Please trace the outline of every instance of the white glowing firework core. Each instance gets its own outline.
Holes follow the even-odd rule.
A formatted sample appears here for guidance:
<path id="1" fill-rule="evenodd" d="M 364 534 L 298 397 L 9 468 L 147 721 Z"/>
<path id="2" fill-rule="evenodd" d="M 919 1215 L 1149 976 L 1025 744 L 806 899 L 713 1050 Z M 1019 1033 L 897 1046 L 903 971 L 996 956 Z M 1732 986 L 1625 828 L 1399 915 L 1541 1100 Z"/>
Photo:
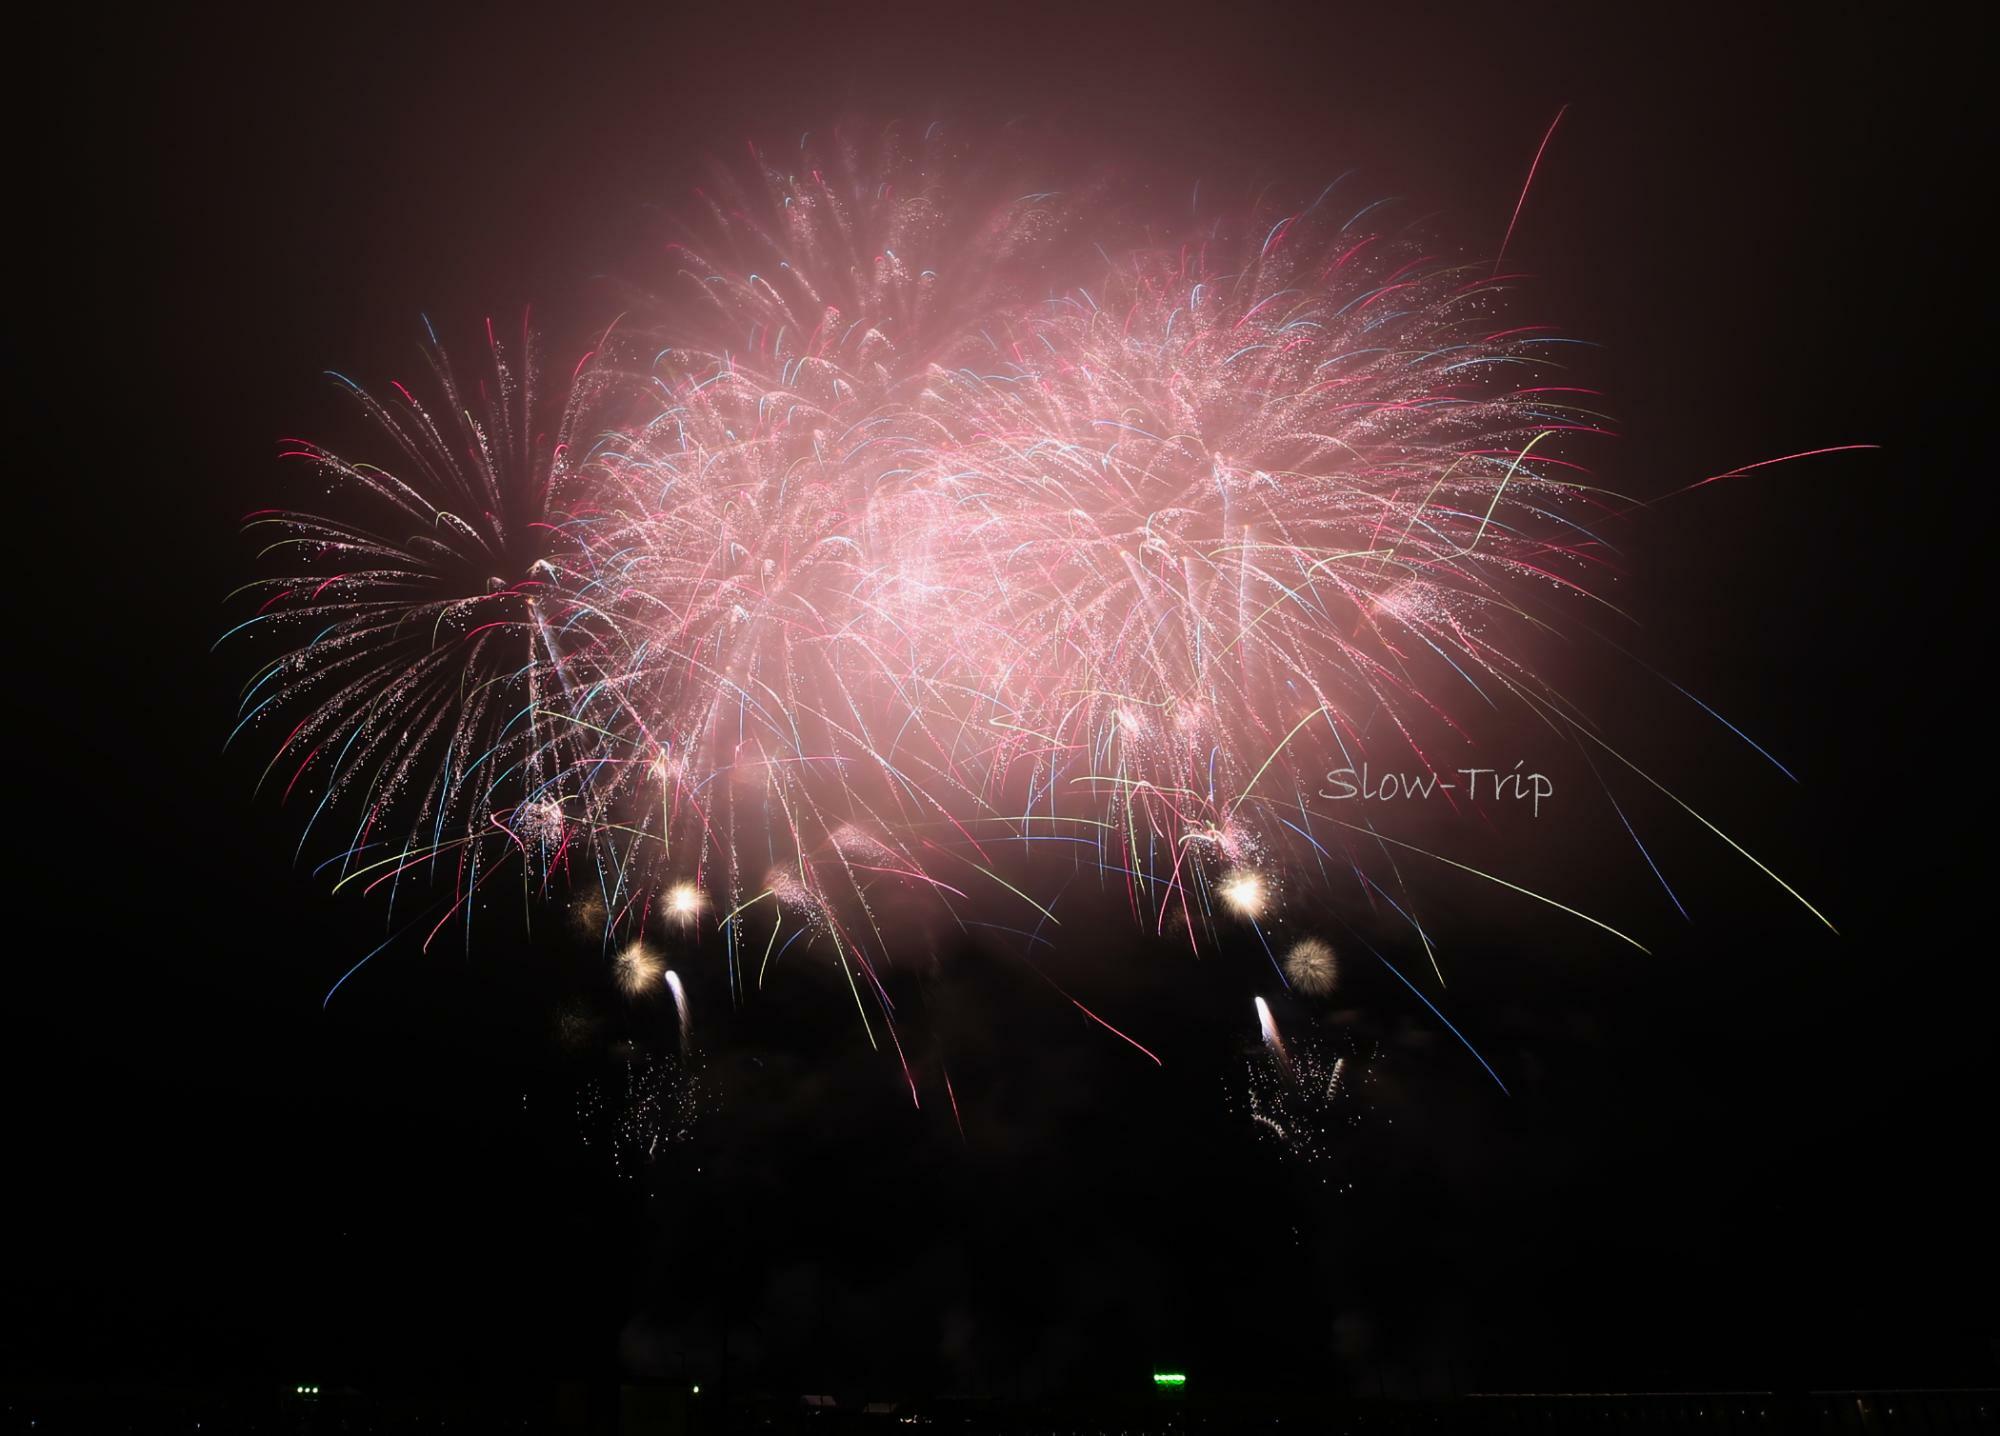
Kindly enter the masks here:
<path id="1" fill-rule="evenodd" d="M 1263 912 L 1270 896 L 1263 876 L 1253 871 L 1242 870 L 1228 874 L 1219 886 L 1218 891 L 1223 900 L 1231 910 L 1244 917 L 1254 918 Z M 1259 998 L 1260 1010 L 1263 1004 Z"/>
<path id="2" fill-rule="evenodd" d="M 700 890 L 690 883 L 678 883 L 669 889 L 665 897 L 665 906 L 671 916 L 684 922 L 690 922 L 697 917 L 703 905 L 703 899 Z"/>

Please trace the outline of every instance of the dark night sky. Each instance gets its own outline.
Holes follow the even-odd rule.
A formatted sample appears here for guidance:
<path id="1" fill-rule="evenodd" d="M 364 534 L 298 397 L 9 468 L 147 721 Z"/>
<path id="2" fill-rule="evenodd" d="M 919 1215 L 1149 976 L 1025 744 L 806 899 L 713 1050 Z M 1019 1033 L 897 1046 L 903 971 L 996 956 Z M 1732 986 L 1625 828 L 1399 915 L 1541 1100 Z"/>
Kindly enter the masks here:
<path id="1" fill-rule="evenodd" d="M 27 483 L 58 510 L 25 544 L 39 586 L 23 765 L 35 786 L 10 961 L 16 1268 L 8 1286 L 10 1373 L 372 1379 L 712 1370 L 718 1330 L 774 1384 L 1117 1383 L 1166 1360 L 1227 1379 L 1474 1387 L 1958 1384 L 1995 1379 L 1987 1129 L 1995 1047 L 1975 983 L 1986 875 L 1970 844 L 1991 799 L 1959 590 L 1988 510 L 1929 400 L 1982 293 L 1955 273 L 1946 207 L 1973 146 L 1945 63 L 1849 7 L 1820 7 L 1809 28 L 1738 19 L 1591 20 L 1545 7 L 1371 7 L 1368 19 L 1234 4 L 1222 14 L 868 8 L 869 20 L 809 19 L 751 4 L 614 21 L 570 6 L 487 20 L 345 6 L 111 23 L 72 39 L 87 86 L 35 219 L 53 245 L 62 324 L 43 420 L 77 429 Z M 1883 444 L 1667 504 L 1626 535 L 1645 655 L 1782 754 L 1804 781 L 1785 785 L 1635 669 L 1594 696 L 1613 724 L 1660 729 L 1649 749 L 1842 926 L 1835 940 L 1660 811 L 1697 923 L 1683 926 L 1638 873 L 1603 876 L 1596 905 L 1644 926 L 1651 959 L 1463 902 L 1454 917 L 1453 1010 L 1511 1079 L 1508 1099 L 1389 988 L 1360 996 L 1389 1053 L 1382 1109 L 1339 1164 L 1340 1196 L 1256 1146 L 1219 1100 L 1248 1016 L 1242 951 L 1191 962 L 1137 942 L 1066 959 L 1077 989 L 1109 1001 L 1169 1059 L 1155 1070 L 990 953 L 955 953 L 923 997 L 952 1046 L 969 1148 L 804 987 L 734 1033 L 726 1108 L 647 1202 L 580 1148 L 563 1118 L 581 1067 L 551 1040 L 557 1002 L 606 1000 L 557 918 L 475 950 L 393 955 L 322 1013 L 328 983 L 379 939 L 383 915 L 293 867 L 294 817 L 250 798 L 257 762 L 217 758 L 241 670 L 207 651 L 251 559 L 235 520 L 277 491 L 276 437 L 352 433 L 320 370 L 393 378 L 414 363 L 420 310 L 449 338 L 530 302 L 554 341 L 605 311 L 605 286 L 704 153 L 852 115 L 1052 116 L 1090 142 L 1186 172 L 1362 173 L 1373 191 L 1421 195 L 1482 249 L 1497 244 L 1536 142 L 1561 104 L 1571 104 L 1513 245 L 1540 316 L 1605 345 L 1596 376 L 1625 435 L 1602 468 L 1622 491 L 1652 496 L 1748 461 L 1831 443 Z"/>

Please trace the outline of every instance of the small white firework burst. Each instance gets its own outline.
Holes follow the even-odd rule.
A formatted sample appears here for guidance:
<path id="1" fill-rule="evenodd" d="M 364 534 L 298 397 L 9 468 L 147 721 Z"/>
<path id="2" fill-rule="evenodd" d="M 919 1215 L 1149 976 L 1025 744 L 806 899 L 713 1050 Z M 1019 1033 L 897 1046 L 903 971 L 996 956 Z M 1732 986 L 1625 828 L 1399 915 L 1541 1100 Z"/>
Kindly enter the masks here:
<path id="1" fill-rule="evenodd" d="M 1334 950 L 1325 942 L 1316 938 L 1306 938 L 1295 944 L 1284 958 L 1284 969 L 1287 980 L 1296 991 L 1309 996 L 1323 996 L 1332 992 L 1338 983 L 1338 963 Z"/>

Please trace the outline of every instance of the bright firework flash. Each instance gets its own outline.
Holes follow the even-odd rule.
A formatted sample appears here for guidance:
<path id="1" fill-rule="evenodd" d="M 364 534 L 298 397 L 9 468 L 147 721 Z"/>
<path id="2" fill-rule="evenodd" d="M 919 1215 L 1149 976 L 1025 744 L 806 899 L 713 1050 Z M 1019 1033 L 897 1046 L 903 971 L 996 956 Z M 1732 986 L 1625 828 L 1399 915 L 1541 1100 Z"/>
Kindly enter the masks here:
<path id="1" fill-rule="evenodd" d="M 624 948 L 615 959 L 619 984 L 627 994 L 638 996 L 665 981 L 665 971 L 658 957 L 641 942 L 635 941 Z"/>
<path id="2" fill-rule="evenodd" d="M 512 855 L 530 895 L 563 878 L 584 894 L 628 991 L 656 985 L 664 967 L 635 941 L 652 915 L 714 956 L 736 1007 L 806 953 L 838 970 L 867 1042 L 893 1050 L 918 1101 L 886 978 L 891 964 L 929 958 L 944 929 L 996 929 L 1054 942 L 1073 878 L 1114 894 L 1136 923 L 1201 955 L 1248 926 L 1281 981 L 1320 996 L 1339 976 L 1325 943 L 1305 939 L 1280 963 L 1266 931 L 1346 878 L 1403 922 L 1402 957 L 1364 945 L 1492 1073 L 1438 1005 L 1445 974 L 1405 868 L 1448 870 L 1641 948 L 1609 922 L 1330 808 L 1316 775 L 1390 757 L 1444 772 L 1495 710 L 1560 737 L 1601 773 L 1650 784 L 1819 917 L 1784 881 L 1621 752 L 1532 665 L 1538 644 L 1596 608 L 1611 552 L 1592 526 L 1629 504 L 1592 480 L 1587 460 L 1610 426 L 1564 367 L 1572 343 L 1512 314 L 1514 280 L 1337 182 L 1320 190 L 1168 217 L 1102 189 L 1029 183 L 1015 158 L 966 148 L 934 127 L 919 139 L 806 141 L 722 177 L 697 200 L 615 362 L 587 356 L 551 428 L 494 344 L 495 380 L 476 419 L 438 356 L 450 418 L 361 396 L 402 470 L 293 451 L 388 514 L 382 525 L 268 513 L 288 574 L 253 585 L 259 626 L 306 636 L 259 672 L 244 696 L 244 725 L 294 723 L 273 761 L 288 794 L 348 814 L 339 881 L 397 892 L 419 875 L 442 928 Z M 578 456 L 583 399 L 602 411 Z M 1087 1015 L 1157 1062 L 1139 1041 L 1087 1007 Z"/>
<path id="3" fill-rule="evenodd" d="M 1229 873 L 1218 886 L 1218 893 L 1231 911 L 1246 918 L 1254 919 L 1265 911 L 1269 897 L 1263 877 L 1259 873 L 1245 871 Z"/>
<path id="4" fill-rule="evenodd" d="M 684 927 L 692 927 L 706 905 L 699 889 L 690 884 L 680 883 L 669 888 L 663 899 L 664 913 L 669 921 Z"/>

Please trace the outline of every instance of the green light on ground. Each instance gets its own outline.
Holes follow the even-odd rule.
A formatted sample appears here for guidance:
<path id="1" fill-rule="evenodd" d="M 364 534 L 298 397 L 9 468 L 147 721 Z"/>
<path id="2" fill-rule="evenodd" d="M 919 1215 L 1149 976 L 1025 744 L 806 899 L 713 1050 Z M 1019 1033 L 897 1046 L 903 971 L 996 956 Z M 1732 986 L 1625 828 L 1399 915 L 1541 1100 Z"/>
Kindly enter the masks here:
<path id="1" fill-rule="evenodd" d="M 1178 1387 L 1184 1385 L 1187 1378 L 1183 1373 L 1155 1373 L 1153 1379 L 1156 1385 L 1164 1387 Z"/>

